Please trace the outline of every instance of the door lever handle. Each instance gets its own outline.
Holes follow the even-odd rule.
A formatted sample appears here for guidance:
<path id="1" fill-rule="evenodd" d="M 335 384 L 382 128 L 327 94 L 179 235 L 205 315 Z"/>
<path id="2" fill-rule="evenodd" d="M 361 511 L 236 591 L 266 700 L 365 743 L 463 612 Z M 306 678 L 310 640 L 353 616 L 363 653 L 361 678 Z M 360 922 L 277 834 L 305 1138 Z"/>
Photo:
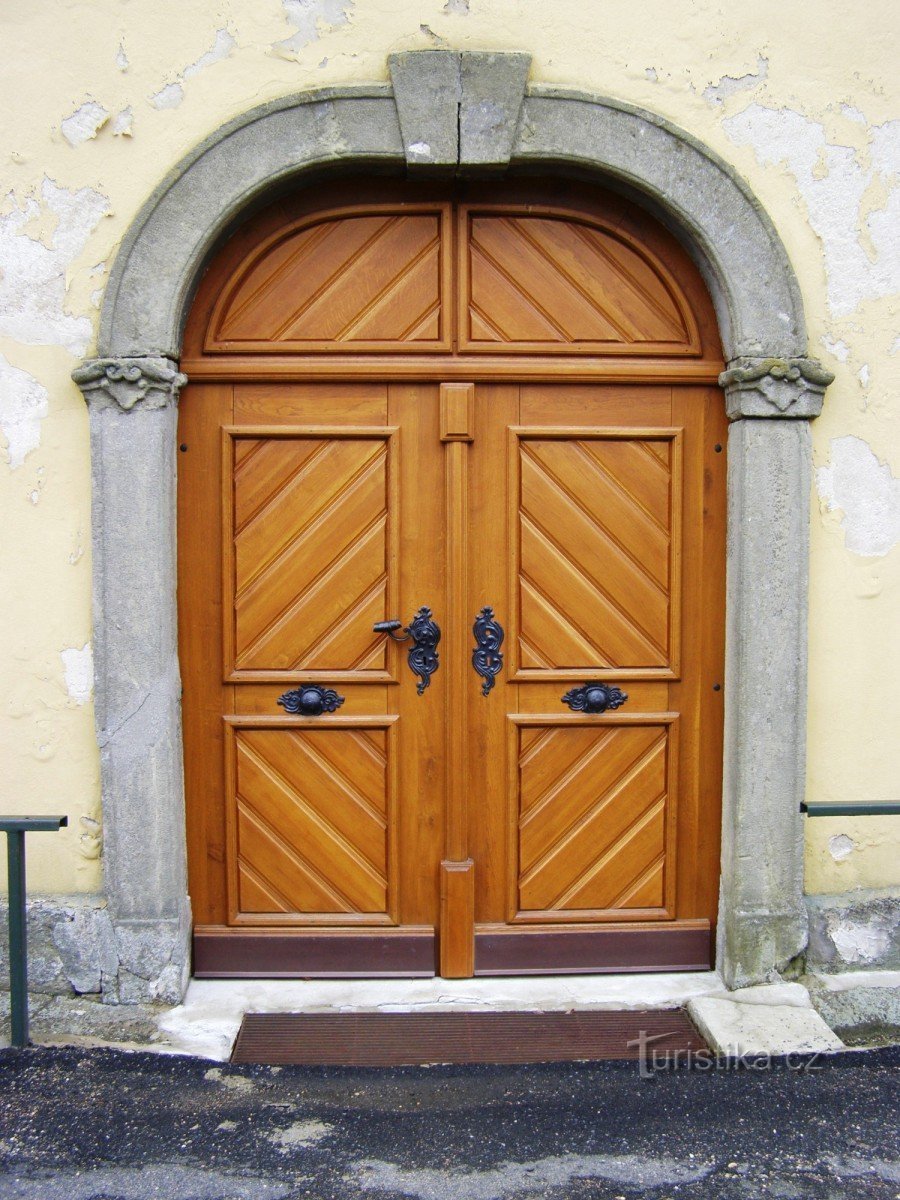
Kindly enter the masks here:
<path id="1" fill-rule="evenodd" d="M 440 628 L 433 619 L 432 610 L 424 605 L 417 612 L 410 624 L 403 629 L 404 637 L 398 637 L 395 631 L 401 627 L 401 621 L 395 619 L 374 623 L 373 630 L 377 633 L 385 633 L 397 642 L 412 641 L 408 654 L 408 664 L 413 674 L 419 677 L 417 692 L 421 696 L 430 683 L 431 676 L 439 667 L 439 658 L 436 648 L 441 636 Z"/>
<path id="2" fill-rule="evenodd" d="M 402 621 L 396 619 L 386 621 L 378 622 L 373 625 L 373 631 L 377 633 L 387 633 L 394 641 L 401 642 L 408 640 L 409 634 L 403 637 L 397 637 L 394 631 L 402 627 Z"/>

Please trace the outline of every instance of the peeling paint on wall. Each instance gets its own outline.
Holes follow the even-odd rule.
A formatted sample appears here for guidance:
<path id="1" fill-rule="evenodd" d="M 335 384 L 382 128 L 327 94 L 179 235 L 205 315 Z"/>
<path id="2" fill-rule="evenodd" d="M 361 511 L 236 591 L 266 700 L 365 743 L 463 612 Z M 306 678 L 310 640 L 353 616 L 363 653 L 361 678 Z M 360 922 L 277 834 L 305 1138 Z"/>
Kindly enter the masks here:
<path id="1" fill-rule="evenodd" d="M 82 857 L 90 861 L 98 860 L 102 852 L 103 839 L 101 823 L 92 817 L 83 815 L 79 818 L 82 831 L 78 840 L 78 850 Z"/>
<path id="2" fill-rule="evenodd" d="M 757 59 L 757 69 L 755 73 L 748 73 L 738 77 L 728 76 L 723 76 L 718 84 L 708 86 L 703 93 L 704 99 L 709 103 L 716 105 L 721 105 L 730 97 L 742 91 L 753 89 L 768 77 L 769 60 L 760 54 Z"/>
<path id="3" fill-rule="evenodd" d="M 177 108 L 185 98 L 184 81 L 193 78 L 205 69 L 228 57 L 236 45 L 235 39 L 227 29 L 218 29 L 212 47 L 192 63 L 188 65 L 174 81 L 170 82 L 149 98 L 151 104 L 159 110 Z"/>
<path id="4" fill-rule="evenodd" d="M 846 362 L 850 353 L 850 349 L 846 342 L 840 339 L 836 340 L 827 335 L 821 338 L 822 344 L 826 350 L 841 362 Z"/>
<path id="5" fill-rule="evenodd" d="M 169 83 L 149 98 L 152 106 L 160 110 L 174 108 L 181 104 L 184 97 L 183 87 L 178 83 Z"/>
<path id="6" fill-rule="evenodd" d="M 192 78 L 208 67 L 228 57 L 236 45 L 234 37 L 227 29 L 218 29 L 213 46 L 193 63 L 184 69 L 181 78 L 185 80 Z"/>
<path id="7" fill-rule="evenodd" d="M 835 862 L 841 862 L 849 858 L 856 848 L 856 846 L 852 838 L 845 834 L 840 834 L 830 837 L 828 844 L 830 853 Z"/>
<path id="8" fill-rule="evenodd" d="M 110 115 L 107 109 L 96 101 L 88 101 L 61 122 L 61 132 L 70 145 L 74 147 L 88 140 L 93 139 L 109 119 Z"/>
<path id="9" fill-rule="evenodd" d="M 107 197 L 88 187 L 73 191 L 61 187 L 45 175 L 40 188 L 40 201 L 33 194 L 20 202 L 12 192 L 6 197 L 13 210 L 0 218 L 0 334 L 28 345 L 61 345 L 77 356 L 83 355 L 92 332 L 90 317 L 70 315 L 66 310 L 67 273 L 101 219 L 111 209 Z M 28 223 L 48 218 L 56 218 L 56 226 L 47 243 L 25 232 Z"/>
<path id="10" fill-rule="evenodd" d="M 0 432 L 6 440 L 6 456 L 11 470 L 21 467 L 27 455 L 39 446 L 41 434 L 41 422 L 48 412 L 48 393 L 46 388 L 26 372 L 12 365 L 0 353 Z"/>
<path id="11" fill-rule="evenodd" d="M 900 480 L 894 478 L 888 465 L 881 462 L 863 440 L 851 435 L 831 440 L 831 464 L 816 470 L 816 483 L 819 495 L 828 511 L 841 510 L 846 547 L 850 552 L 863 556 L 878 556 L 887 554 L 900 540 Z"/>
<path id="12" fill-rule="evenodd" d="M 325 29 L 333 29 L 348 22 L 353 6 L 354 0 L 282 0 L 285 15 L 290 24 L 296 27 L 297 32 L 287 39 L 276 44 L 275 49 L 280 52 L 296 53 L 320 37 L 320 26 Z"/>
<path id="13" fill-rule="evenodd" d="M 80 705 L 87 703 L 91 698 L 93 692 L 94 674 L 91 643 L 86 643 L 82 648 L 66 648 L 59 653 L 63 664 L 66 687 L 70 699 Z"/>
<path id="14" fill-rule="evenodd" d="M 795 179 L 806 206 L 811 226 L 822 241 L 826 267 L 828 304 L 834 317 L 850 316 L 866 298 L 878 298 L 900 289 L 900 121 L 890 121 L 872 129 L 866 164 L 861 165 L 855 147 L 828 142 L 824 125 L 788 108 L 774 109 L 752 104 L 743 111 L 722 121 L 723 130 L 736 145 L 750 146 L 761 165 L 784 163 Z M 883 205 L 866 214 L 864 203 L 868 190 L 877 183 L 883 190 Z"/>
<path id="15" fill-rule="evenodd" d="M 133 136 L 133 109 L 130 105 L 118 112 L 113 119 L 111 127 L 113 135 L 130 137 Z"/>

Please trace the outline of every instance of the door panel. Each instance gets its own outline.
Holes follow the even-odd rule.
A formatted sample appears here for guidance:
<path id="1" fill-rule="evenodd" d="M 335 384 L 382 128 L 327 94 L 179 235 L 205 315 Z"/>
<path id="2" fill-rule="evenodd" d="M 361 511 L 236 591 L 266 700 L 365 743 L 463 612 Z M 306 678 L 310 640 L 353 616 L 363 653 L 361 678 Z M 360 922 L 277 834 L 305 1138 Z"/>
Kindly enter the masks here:
<path id="1" fill-rule="evenodd" d="M 473 858 L 506 880 L 502 895 L 495 878 L 476 882 L 476 974 L 535 970 L 542 956 L 562 964 L 578 945 L 585 969 L 603 970 L 631 955 L 647 969 L 637 942 L 609 942 L 616 931 L 643 930 L 653 921 L 658 969 L 707 962 L 715 901 L 693 883 L 698 875 L 715 877 L 716 844 L 704 836 L 697 777 L 716 774 L 718 742 L 699 733 L 698 708 L 721 676 L 721 645 L 713 638 L 702 647 L 701 597 L 721 589 L 722 531 L 712 514 L 725 482 L 713 445 L 724 423 L 700 390 L 675 408 L 672 389 L 643 388 L 637 405 L 616 386 L 522 385 L 501 411 L 489 387 L 477 387 L 472 490 L 489 540 L 470 567 L 473 604 L 491 603 L 505 631 L 506 661 L 489 696 L 472 699 L 469 712 L 484 754 L 470 769 L 475 792 L 488 791 L 486 775 L 506 763 L 507 811 L 485 804 L 472 827 Z M 565 697 L 592 682 L 617 687 L 627 696 L 620 706 L 592 715 L 569 706 Z M 478 443 L 496 444 L 499 434 L 507 439 L 507 478 L 499 477 Z M 682 612 L 690 613 L 691 630 L 683 630 Z"/>
<path id="2" fill-rule="evenodd" d="M 554 428 L 539 430 L 512 429 L 516 536 L 519 619 L 518 660 L 523 670 L 655 668 L 670 667 L 677 658 L 677 607 L 669 590 L 677 570 L 680 491 L 678 431 L 647 431 L 641 436 L 616 430 Z"/>
<path id="3" fill-rule="evenodd" d="M 673 725 L 573 724 L 550 726 L 522 725 L 515 721 L 519 741 L 517 846 L 518 872 L 515 919 L 619 919 L 623 913 L 646 917 L 666 917 L 665 884 L 672 890 L 675 864 L 668 863 L 674 835 L 672 781 L 676 739 Z M 526 732 L 538 738 L 522 739 Z"/>
<path id="4" fill-rule="evenodd" d="M 497 349 L 498 345 L 556 353 L 595 353 L 626 348 L 632 353 L 696 353 L 700 341 L 697 326 L 674 278 L 658 259 L 618 229 L 593 221 L 565 219 L 530 208 L 528 213 L 461 206 L 459 242 L 463 298 L 462 343 L 470 351 Z"/>
<path id="5" fill-rule="evenodd" d="M 227 538 L 225 554 L 226 654 L 234 647 L 227 665 L 239 679 L 245 671 L 276 673 L 319 672 L 346 677 L 353 673 L 385 672 L 385 642 L 371 628 L 395 602 L 397 591 L 396 505 L 390 502 L 397 485 L 392 430 L 287 428 L 267 431 L 233 427 L 225 431 L 225 472 L 233 484 L 225 489 L 223 511 Z"/>
<path id="6" fill-rule="evenodd" d="M 342 343 L 356 349 L 376 349 L 399 342 L 413 349 L 449 349 L 448 320 L 444 310 L 451 240 L 446 229 L 448 206 L 434 205 L 413 214 L 390 205 L 364 215 L 345 210 L 329 219 L 304 219 L 255 248 L 238 267 L 237 277 L 218 299 L 206 339 L 206 351 L 230 352 L 267 350 L 275 343 L 284 350 L 310 352 Z"/>
<path id="7" fill-rule="evenodd" d="M 397 886 L 388 862 L 396 798 L 389 793 L 389 729 L 375 725 L 320 729 L 312 726 L 256 727 L 244 724 L 230 725 L 229 752 L 232 761 L 233 803 L 228 807 L 232 818 L 232 921 L 263 914 L 310 923 L 325 923 L 355 917 L 381 917 L 387 922 Z"/>

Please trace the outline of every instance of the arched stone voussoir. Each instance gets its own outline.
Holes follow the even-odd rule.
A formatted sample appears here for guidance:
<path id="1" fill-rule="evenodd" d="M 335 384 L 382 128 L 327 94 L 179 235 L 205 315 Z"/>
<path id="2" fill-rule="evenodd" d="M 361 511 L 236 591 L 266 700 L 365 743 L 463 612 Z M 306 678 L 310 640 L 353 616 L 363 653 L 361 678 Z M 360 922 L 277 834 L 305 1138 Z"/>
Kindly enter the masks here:
<path id="1" fill-rule="evenodd" d="M 801 294 L 790 261 L 773 223 L 735 170 L 692 136 L 657 115 L 616 100 L 563 89 L 534 86 L 526 94 L 510 164 L 545 169 L 553 162 L 560 171 L 576 169 L 624 186 L 640 196 L 647 207 L 678 236 L 703 273 L 716 307 L 726 361 L 746 357 L 803 357 L 807 351 L 807 338 Z"/>
<path id="2" fill-rule="evenodd" d="M 416 138 L 407 127 L 415 116 L 434 140 L 447 132 L 439 157 L 446 171 L 465 174 L 492 169 L 518 168 L 584 175 L 630 189 L 678 235 L 703 272 L 716 304 L 726 359 L 805 356 L 807 347 L 802 300 L 786 251 L 771 221 L 736 172 L 697 140 L 655 114 L 615 100 L 556 88 L 525 85 L 526 55 L 420 52 L 394 56 L 391 63 L 394 84 L 314 90 L 275 101 L 235 118 L 194 149 L 163 180 L 138 215 L 117 256 L 104 302 L 98 348 L 100 357 L 152 355 L 178 359 L 184 316 L 203 266 L 221 238 L 263 194 L 303 173 L 334 169 L 420 171 Z M 458 88 L 419 87 L 443 64 L 458 78 Z M 520 86 L 525 96 L 520 110 L 512 93 Z"/>
<path id="3" fill-rule="evenodd" d="M 98 343 L 99 358 L 146 356 L 179 358 L 183 326 L 194 289 L 206 262 L 226 232 L 247 212 L 258 198 L 304 172 L 333 170 L 342 167 L 404 170 L 406 163 L 395 102 L 387 84 L 312 91 L 281 99 L 245 113 L 209 136 L 167 174 L 138 214 L 116 258 L 104 299 Z"/>

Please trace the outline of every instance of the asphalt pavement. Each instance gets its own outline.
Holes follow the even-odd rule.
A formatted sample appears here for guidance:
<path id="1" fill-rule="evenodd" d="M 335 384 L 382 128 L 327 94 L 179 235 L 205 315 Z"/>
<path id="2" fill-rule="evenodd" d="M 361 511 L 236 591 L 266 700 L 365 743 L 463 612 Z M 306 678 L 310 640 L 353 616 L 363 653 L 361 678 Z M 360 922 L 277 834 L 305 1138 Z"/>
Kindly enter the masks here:
<path id="1" fill-rule="evenodd" d="M 66 1047 L 0 1051 L 0 1197 L 20 1200 L 372 1200 L 519 1200 L 524 1197 L 739 1200 L 818 1198 L 830 1200 L 896 1200 L 900 1197 L 899 1046 L 806 1060 L 759 1060 L 740 1067 L 708 1061 L 642 1072 L 635 1063 L 559 1064 L 518 1067 L 424 1067 L 392 1069 L 233 1067 L 200 1059 L 107 1049 Z"/>

